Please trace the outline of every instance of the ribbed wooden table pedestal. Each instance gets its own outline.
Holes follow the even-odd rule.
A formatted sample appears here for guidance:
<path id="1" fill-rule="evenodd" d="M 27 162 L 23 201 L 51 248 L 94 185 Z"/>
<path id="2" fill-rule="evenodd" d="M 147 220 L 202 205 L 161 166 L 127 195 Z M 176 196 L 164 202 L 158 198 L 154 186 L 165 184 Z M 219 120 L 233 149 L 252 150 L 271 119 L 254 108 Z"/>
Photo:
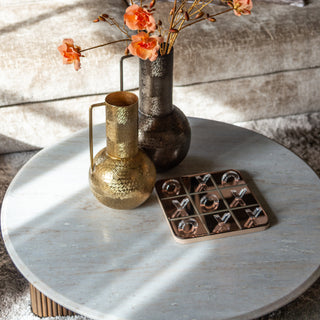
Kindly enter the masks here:
<path id="1" fill-rule="evenodd" d="M 40 317 L 47 317 L 64 316 L 68 316 L 75 315 L 75 313 L 63 307 L 47 297 L 38 290 L 33 286 L 30 283 L 30 290 L 31 302 L 32 312 L 36 315 Z"/>

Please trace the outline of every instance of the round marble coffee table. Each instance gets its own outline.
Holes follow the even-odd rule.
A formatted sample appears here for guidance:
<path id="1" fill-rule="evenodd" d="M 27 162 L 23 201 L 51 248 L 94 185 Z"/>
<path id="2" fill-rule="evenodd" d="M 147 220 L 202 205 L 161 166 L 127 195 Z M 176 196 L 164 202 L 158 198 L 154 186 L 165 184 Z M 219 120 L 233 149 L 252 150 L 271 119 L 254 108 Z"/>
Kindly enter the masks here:
<path id="1" fill-rule="evenodd" d="M 243 235 L 188 244 L 177 244 L 173 238 L 154 193 L 140 208 L 129 211 L 116 211 L 103 206 L 92 195 L 88 186 L 89 153 L 88 146 L 88 131 L 83 131 L 58 144 L 39 152 L 18 174 L 10 186 L 3 202 L 1 224 L 4 241 L 13 262 L 30 283 L 51 299 L 69 309 L 93 319 L 159 320 L 224 319 L 249 319 L 260 316 L 282 306 L 297 297 L 319 277 L 320 251 L 320 181 L 314 172 L 298 157 L 280 145 L 260 135 L 238 127 L 217 122 L 192 118 L 190 122 L 192 127 L 192 144 L 188 156 L 178 167 L 157 177 L 161 178 L 228 169 L 237 169 L 245 173 L 259 195 L 260 200 L 271 217 L 271 226 L 267 230 Z M 105 125 L 98 125 L 94 130 L 96 144 L 95 153 L 105 144 Z"/>

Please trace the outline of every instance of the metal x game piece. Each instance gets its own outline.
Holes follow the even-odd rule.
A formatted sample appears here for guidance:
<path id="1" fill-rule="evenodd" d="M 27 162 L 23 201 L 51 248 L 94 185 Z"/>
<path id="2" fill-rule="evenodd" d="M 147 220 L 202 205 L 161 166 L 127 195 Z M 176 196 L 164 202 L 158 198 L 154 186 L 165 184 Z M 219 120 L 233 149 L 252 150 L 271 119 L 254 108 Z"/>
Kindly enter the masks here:
<path id="1" fill-rule="evenodd" d="M 207 182 L 210 178 L 210 174 L 206 174 L 204 177 L 198 176 L 196 176 L 196 178 L 199 184 L 198 185 L 195 189 L 195 192 L 199 192 L 203 191 L 207 189 Z"/>
<path id="2" fill-rule="evenodd" d="M 185 217 L 188 216 L 186 209 L 187 204 L 190 202 L 189 198 L 185 197 L 180 203 L 178 200 L 172 200 L 172 204 L 176 207 L 176 211 L 172 214 L 171 218 L 181 217 Z"/>
<path id="3" fill-rule="evenodd" d="M 249 217 L 248 219 L 244 225 L 245 228 L 250 228 L 254 226 L 256 226 L 256 219 L 260 214 L 262 212 L 262 208 L 258 207 L 256 207 L 253 211 L 250 209 L 245 209 L 245 211 L 248 215 Z"/>
<path id="4" fill-rule="evenodd" d="M 235 190 L 231 190 L 232 195 L 234 196 L 234 200 L 231 202 L 230 207 L 233 208 L 239 206 L 245 206 L 246 204 L 242 198 L 246 194 L 247 190 L 246 188 L 242 188 L 239 193 Z"/>
<path id="5" fill-rule="evenodd" d="M 218 214 L 215 214 L 214 217 L 218 223 L 218 225 L 214 228 L 213 233 L 218 233 L 225 232 L 230 230 L 230 223 L 227 223 L 227 222 L 231 216 L 230 212 L 225 212 L 222 217 Z"/>

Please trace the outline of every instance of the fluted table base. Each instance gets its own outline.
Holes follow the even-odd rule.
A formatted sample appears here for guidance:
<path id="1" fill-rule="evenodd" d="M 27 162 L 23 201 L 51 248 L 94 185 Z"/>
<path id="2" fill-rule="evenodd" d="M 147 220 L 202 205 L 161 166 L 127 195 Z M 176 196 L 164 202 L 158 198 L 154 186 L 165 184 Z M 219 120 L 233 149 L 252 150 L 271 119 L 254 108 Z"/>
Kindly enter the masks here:
<path id="1" fill-rule="evenodd" d="M 32 285 L 30 284 L 31 307 L 34 314 L 40 317 L 47 317 L 64 316 L 68 316 L 75 315 L 75 313 L 54 302 L 54 301 L 50 299 L 42 293 Z"/>

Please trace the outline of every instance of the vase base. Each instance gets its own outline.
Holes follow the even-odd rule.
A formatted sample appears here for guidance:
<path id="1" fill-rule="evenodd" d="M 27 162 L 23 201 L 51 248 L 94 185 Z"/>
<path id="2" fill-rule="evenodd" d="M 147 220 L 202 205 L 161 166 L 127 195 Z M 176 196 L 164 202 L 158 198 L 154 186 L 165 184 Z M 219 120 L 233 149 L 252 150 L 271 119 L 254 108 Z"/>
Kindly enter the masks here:
<path id="1" fill-rule="evenodd" d="M 155 165 L 157 172 L 165 171 L 176 166 L 184 159 L 188 152 L 190 146 L 191 136 L 191 129 L 187 118 L 180 109 L 173 105 L 173 111 L 168 115 L 161 117 L 155 117 L 139 112 L 139 145 L 151 159 Z"/>
<path id="2" fill-rule="evenodd" d="M 105 147 L 95 156 L 93 170 L 90 167 L 89 176 L 89 180 L 90 188 L 94 196 L 103 204 L 109 207 L 120 210 L 126 210 L 133 209 L 137 207 L 147 200 L 152 192 L 156 178 L 156 173 L 155 166 L 147 155 L 142 151 L 140 149 L 134 157 L 121 159 L 113 158 L 108 155 Z"/>

